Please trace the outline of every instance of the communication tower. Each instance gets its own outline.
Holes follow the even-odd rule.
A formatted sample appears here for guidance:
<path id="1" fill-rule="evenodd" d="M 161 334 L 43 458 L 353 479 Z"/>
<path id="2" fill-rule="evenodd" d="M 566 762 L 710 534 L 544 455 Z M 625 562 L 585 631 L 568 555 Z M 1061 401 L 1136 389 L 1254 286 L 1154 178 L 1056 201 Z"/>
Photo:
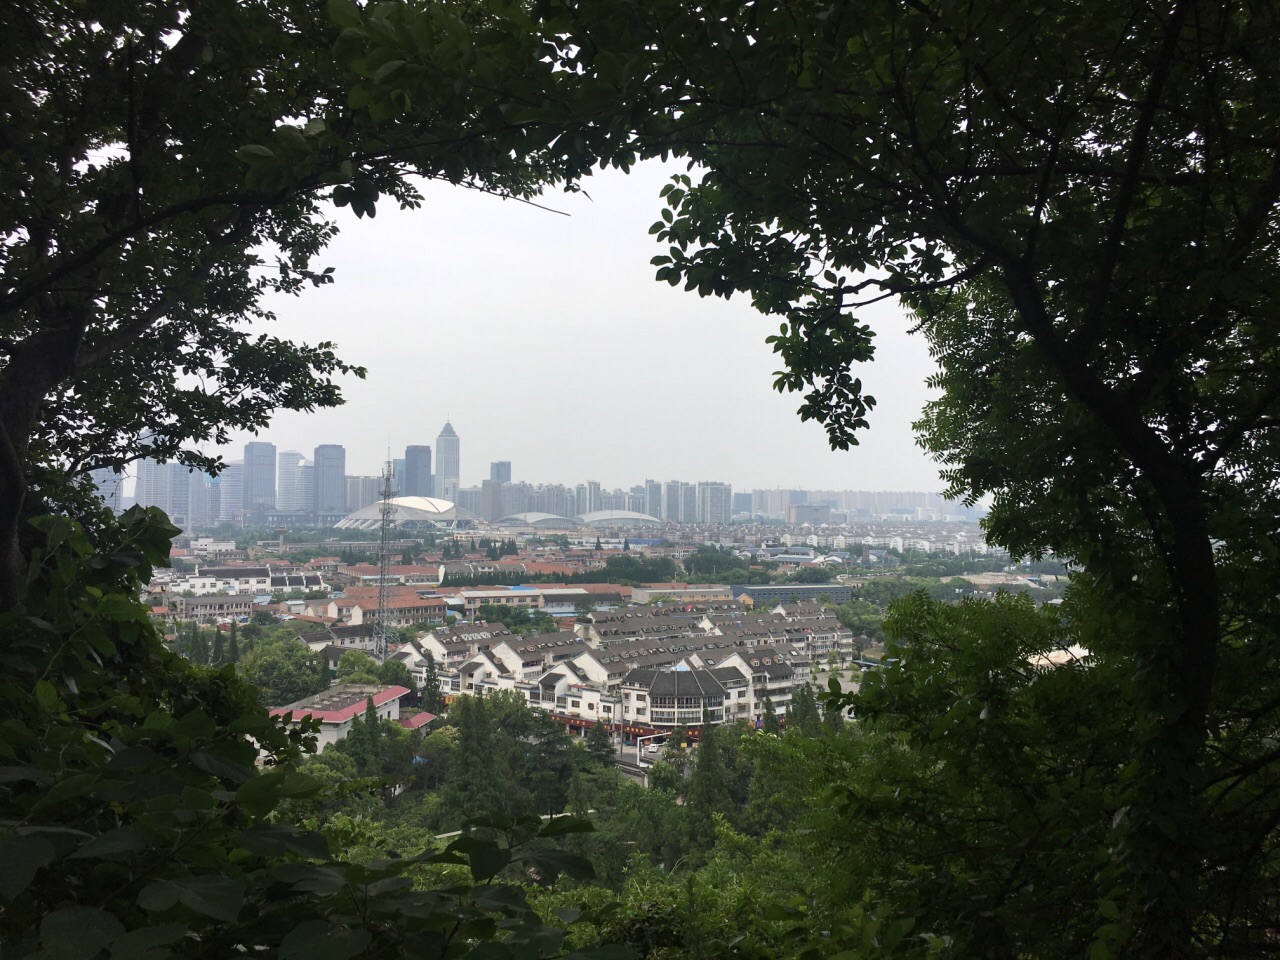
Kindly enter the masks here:
<path id="1" fill-rule="evenodd" d="M 387 460 L 383 473 L 381 488 L 378 603 L 375 615 L 374 656 L 381 664 L 387 655 L 391 631 L 389 620 L 392 538 L 396 508 L 393 498 L 395 492 L 392 461 Z"/>

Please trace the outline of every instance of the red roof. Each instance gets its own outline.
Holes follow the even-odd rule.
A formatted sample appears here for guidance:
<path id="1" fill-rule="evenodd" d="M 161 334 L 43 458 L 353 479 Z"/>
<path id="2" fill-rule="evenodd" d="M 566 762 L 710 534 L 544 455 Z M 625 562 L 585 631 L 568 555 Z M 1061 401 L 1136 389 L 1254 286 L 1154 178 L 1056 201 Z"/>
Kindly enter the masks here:
<path id="1" fill-rule="evenodd" d="M 281 716 L 292 715 L 291 719 L 298 720 L 306 718 L 318 719 L 326 723 L 344 723 L 366 710 L 368 696 L 357 699 L 352 703 L 340 709 L 334 710 L 309 709 L 305 707 L 298 709 L 289 707 L 275 708 L 270 711 L 270 716 Z M 379 707 L 393 700 L 397 700 L 410 692 L 408 688 L 397 685 L 392 685 L 372 695 L 375 707 Z"/>
<path id="2" fill-rule="evenodd" d="M 402 717 L 398 720 L 400 725 L 410 730 L 417 729 L 431 722 L 437 718 L 436 715 L 426 712 L 421 712 L 411 717 Z"/>

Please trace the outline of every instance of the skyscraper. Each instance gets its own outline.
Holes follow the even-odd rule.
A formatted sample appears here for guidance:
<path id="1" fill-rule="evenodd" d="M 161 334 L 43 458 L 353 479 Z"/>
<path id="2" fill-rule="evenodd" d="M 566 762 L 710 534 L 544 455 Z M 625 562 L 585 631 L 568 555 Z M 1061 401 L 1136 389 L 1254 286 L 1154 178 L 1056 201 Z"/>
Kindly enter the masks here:
<path id="1" fill-rule="evenodd" d="M 413 445 L 405 447 L 405 465 L 403 482 L 400 487 L 400 495 L 430 497 L 434 495 L 432 468 L 432 447 L 424 445 Z"/>
<path id="2" fill-rule="evenodd" d="M 303 510 L 305 502 L 308 498 L 300 483 L 300 467 L 305 458 L 299 451 L 281 451 L 277 457 L 277 467 L 276 506 L 279 511 L 295 512 Z"/>
<path id="3" fill-rule="evenodd" d="M 447 421 L 436 440 L 436 482 L 435 487 L 437 495 L 445 500 L 456 501 L 460 483 L 460 441 L 450 422 Z"/>
<path id="4" fill-rule="evenodd" d="M 510 461 L 498 461 L 490 463 L 490 479 L 498 482 L 509 483 L 511 480 L 511 465 Z"/>
<path id="5" fill-rule="evenodd" d="M 246 443 L 244 453 L 243 509 L 246 515 L 258 518 L 276 508 L 276 447 L 272 443 L 257 441 Z"/>
<path id="6" fill-rule="evenodd" d="M 317 516 L 333 516 L 345 514 L 346 493 L 345 472 L 345 447 L 333 443 L 316 446 L 314 453 L 314 469 L 315 483 L 314 510 Z"/>
<path id="7" fill-rule="evenodd" d="M 228 464 L 219 477 L 221 489 L 219 499 L 218 521 L 223 522 L 239 522 L 243 517 L 244 465 L 242 461 L 235 461 Z"/>

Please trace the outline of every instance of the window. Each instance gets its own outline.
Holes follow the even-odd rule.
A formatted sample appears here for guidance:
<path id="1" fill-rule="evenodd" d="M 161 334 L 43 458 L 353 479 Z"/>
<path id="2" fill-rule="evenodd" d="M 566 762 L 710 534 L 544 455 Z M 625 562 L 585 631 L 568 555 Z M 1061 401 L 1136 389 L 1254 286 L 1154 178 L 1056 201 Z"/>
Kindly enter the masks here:
<path id="1" fill-rule="evenodd" d="M 570 706 L 574 708 L 580 708 L 580 700 L 570 700 Z"/>

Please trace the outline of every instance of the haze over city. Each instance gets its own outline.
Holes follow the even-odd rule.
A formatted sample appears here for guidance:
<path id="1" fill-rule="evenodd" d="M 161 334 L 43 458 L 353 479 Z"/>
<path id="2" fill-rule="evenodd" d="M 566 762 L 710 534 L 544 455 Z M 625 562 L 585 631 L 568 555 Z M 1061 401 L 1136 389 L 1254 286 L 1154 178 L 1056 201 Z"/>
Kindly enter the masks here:
<path id="1" fill-rule="evenodd" d="M 705 299 L 654 281 L 650 258 L 664 251 L 647 233 L 662 207 L 657 193 L 675 167 L 648 164 L 625 176 L 613 170 L 594 177 L 584 195 L 551 194 L 542 203 L 562 214 L 437 183 L 423 184 L 423 209 L 401 212 L 384 199 L 373 222 L 337 211 L 342 232 L 321 260 L 335 269 L 335 284 L 271 302 L 279 318 L 271 333 L 305 341 L 332 340 L 343 360 L 367 367 L 368 379 L 344 378 L 345 407 L 308 414 L 281 411 L 259 438 L 302 452 L 324 442 L 346 445 L 348 473 L 376 473 L 385 457 L 411 444 L 431 443 L 447 418 L 463 437 L 462 484 L 479 483 L 493 460 L 510 460 L 517 480 L 572 483 L 590 477 L 610 486 L 629 486 L 646 476 L 725 480 L 739 489 L 778 486 L 847 489 L 940 490 L 936 466 L 915 445 L 911 427 L 928 395 L 923 382 L 935 370 L 922 338 L 905 333 L 911 322 L 896 306 L 882 305 L 864 316 L 877 332 L 877 361 L 858 372 L 878 402 L 860 448 L 831 452 L 821 425 L 799 421 L 800 394 L 778 395 L 771 386 L 779 361 L 764 342 L 779 322 L 756 313 L 745 298 Z M 239 459 L 250 434 L 237 434 L 221 452 L 227 461 Z"/>

